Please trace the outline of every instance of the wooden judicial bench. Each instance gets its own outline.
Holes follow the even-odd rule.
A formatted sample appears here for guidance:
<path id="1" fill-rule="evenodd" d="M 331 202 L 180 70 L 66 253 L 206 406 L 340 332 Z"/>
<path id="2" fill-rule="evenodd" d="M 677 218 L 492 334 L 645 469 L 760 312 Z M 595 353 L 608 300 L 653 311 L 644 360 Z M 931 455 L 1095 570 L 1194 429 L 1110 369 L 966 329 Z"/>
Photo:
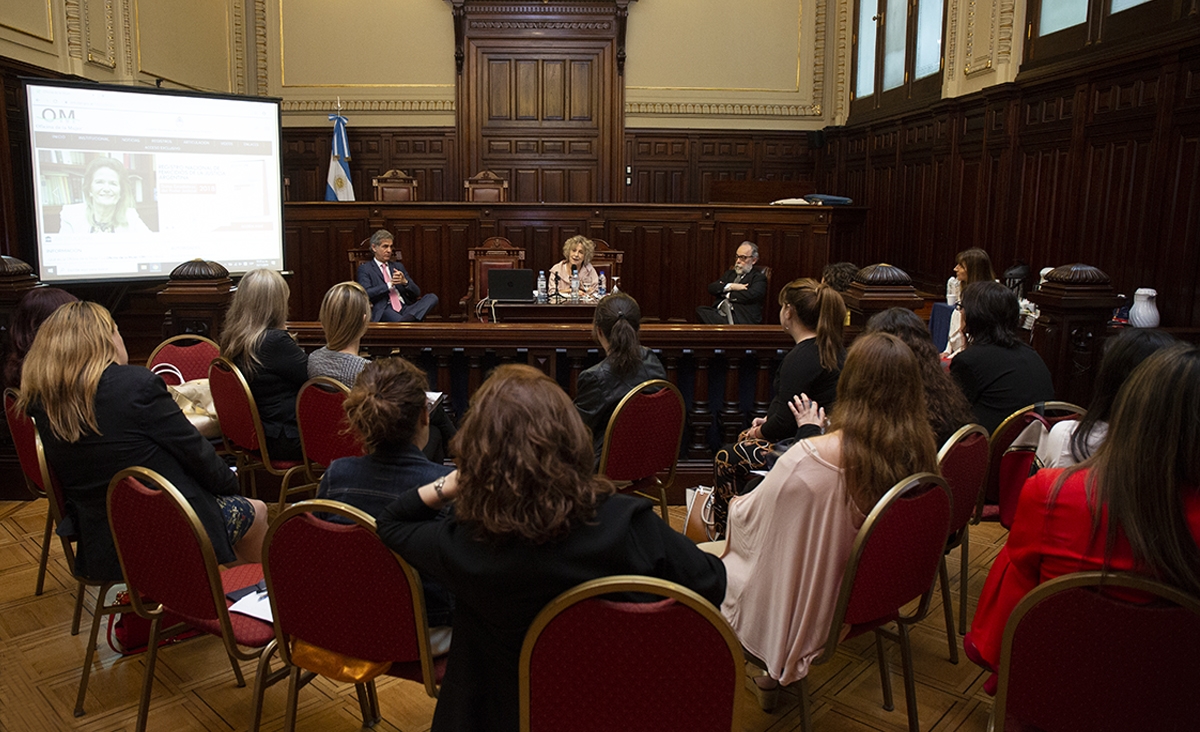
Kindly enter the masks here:
<path id="1" fill-rule="evenodd" d="M 799 276 L 819 277 L 826 263 L 843 260 L 861 261 L 866 208 L 850 207 L 786 206 L 730 204 L 676 205 L 638 204 L 570 204 L 406 202 L 289 202 L 285 204 L 285 253 L 292 291 L 290 314 L 296 320 L 317 320 L 321 299 L 332 284 L 354 277 L 347 256 L 378 228 L 390 230 L 405 264 L 422 291 L 436 293 L 441 301 L 426 321 L 463 320 L 459 300 L 469 289 L 468 251 L 491 237 L 503 237 L 525 252 L 524 267 L 546 271 L 562 259 L 562 242 L 578 233 L 606 241 L 611 248 L 623 252 L 621 289 L 638 299 L 645 320 L 678 323 L 695 322 L 695 306 L 712 303 L 705 288 L 733 264 L 733 253 L 743 240 L 755 241 L 760 249 L 760 265 L 773 267 L 773 292 L 767 294 L 767 322 L 778 322 L 773 304 L 780 286 Z"/>

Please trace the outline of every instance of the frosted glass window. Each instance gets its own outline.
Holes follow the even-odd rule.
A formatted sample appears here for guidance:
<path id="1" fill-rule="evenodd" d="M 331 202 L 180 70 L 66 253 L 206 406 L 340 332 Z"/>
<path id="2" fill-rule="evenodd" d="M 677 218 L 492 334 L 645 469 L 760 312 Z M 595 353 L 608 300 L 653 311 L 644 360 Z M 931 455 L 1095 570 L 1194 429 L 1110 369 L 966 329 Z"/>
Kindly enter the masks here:
<path id="1" fill-rule="evenodd" d="M 858 36 L 856 92 L 856 97 L 861 98 L 874 94 L 875 78 L 876 34 L 876 22 L 873 18 L 875 10 L 865 2 L 860 5 Z"/>
<path id="2" fill-rule="evenodd" d="M 941 50 L 944 0 L 919 0 L 918 9 L 914 79 L 920 79 L 938 73 L 941 68 Z"/>
<path id="3" fill-rule="evenodd" d="M 1039 24 L 1039 34 L 1044 36 L 1085 22 L 1088 8 L 1088 0 L 1042 0 Z M 1137 0 L 1126 0 L 1136 4 Z M 1115 5 L 1119 0 L 1114 0 Z"/>
<path id="4" fill-rule="evenodd" d="M 1113 14 L 1150 2 L 1150 0 L 1112 0 L 1111 5 L 1111 12 Z"/>
<path id="5" fill-rule="evenodd" d="M 904 84 L 904 78 L 906 52 L 907 0 L 887 0 L 886 7 L 884 36 L 883 90 L 891 90 Z"/>

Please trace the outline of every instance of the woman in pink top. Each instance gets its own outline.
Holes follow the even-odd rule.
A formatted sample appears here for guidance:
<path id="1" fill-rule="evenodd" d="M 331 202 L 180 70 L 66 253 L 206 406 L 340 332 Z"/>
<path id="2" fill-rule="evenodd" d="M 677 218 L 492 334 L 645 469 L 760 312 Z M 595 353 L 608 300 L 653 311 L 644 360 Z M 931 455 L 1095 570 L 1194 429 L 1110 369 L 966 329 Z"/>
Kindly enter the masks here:
<path id="1" fill-rule="evenodd" d="M 825 641 L 844 571 L 857 530 L 876 503 L 897 481 L 917 472 L 936 471 L 936 445 L 927 417 L 919 363 L 909 347 L 891 334 L 877 333 L 860 336 L 849 350 L 837 389 L 837 407 L 828 433 L 795 443 L 754 491 L 730 501 L 728 539 L 724 556 L 728 585 L 721 609 L 748 651 L 766 663 L 768 676 L 756 678 L 764 710 L 773 706 L 774 688 L 804 678 Z M 803 410 L 812 422 L 822 421 L 824 412 L 802 395 Z"/>
<path id="2" fill-rule="evenodd" d="M 1018 602 L 1040 583 L 1068 573 L 1101 569 L 1142 572 L 1194 595 L 1200 595 L 1200 415 L 1200 348 L 1182 345 L 1156 351 L 1134 370 L 1117 394 L 1106 438 L 1088 460 L 1064 470 L 1041 470 L 1022 489 L 1009 538 L 993 564 L 980 595 L 978 608 L 963 644 L 969 658 L 992 671 L 998 667 L 1004 627 Z"/>

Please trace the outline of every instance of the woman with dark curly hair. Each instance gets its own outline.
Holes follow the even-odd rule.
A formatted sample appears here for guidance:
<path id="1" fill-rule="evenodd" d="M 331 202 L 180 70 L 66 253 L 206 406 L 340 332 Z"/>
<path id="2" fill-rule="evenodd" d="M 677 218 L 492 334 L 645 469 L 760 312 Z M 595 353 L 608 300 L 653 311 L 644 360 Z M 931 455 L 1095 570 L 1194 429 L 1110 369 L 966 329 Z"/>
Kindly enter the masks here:
<path id="1" fill-rule="evenodd" d="M 943 367 L 926 325 L 913 311 L 903 308 L 890 308 L 874 315 L 867 322 L 864 333 L 882 332 L 894 335 L 904 342 L 916 355 L 921 371 L 921 379 L 926 399 L 929 422 L 934 431 L 936 442 L 940 446 L 961 427 L 974 421 L 970 406 L 958 385 L 947 373 Z"/>
<path id="2" fill-rule="evenodd" d="M 423 574 L 440 580 L 455 596 L 454 639 L 431 730 L 518 730 L 518 661 L 525 632 L 539 611 L 554 597 L 584 581 L 619 574 L 648 575 L 680 583 L 718 605 L 725 594 L 725 576 L 722 564 L 658 518 L 650 501 L 614 493 L 610 482 L 594 474 L 591 436 L 565 392 L 549 377 L 529 365 L 501 365 L 476 393 L 454 444 L 459 471 L 400 496 L 377 521 L 380 538 Z M 440 508 L 454 501 L 452 520 L 437 521 Z"/>

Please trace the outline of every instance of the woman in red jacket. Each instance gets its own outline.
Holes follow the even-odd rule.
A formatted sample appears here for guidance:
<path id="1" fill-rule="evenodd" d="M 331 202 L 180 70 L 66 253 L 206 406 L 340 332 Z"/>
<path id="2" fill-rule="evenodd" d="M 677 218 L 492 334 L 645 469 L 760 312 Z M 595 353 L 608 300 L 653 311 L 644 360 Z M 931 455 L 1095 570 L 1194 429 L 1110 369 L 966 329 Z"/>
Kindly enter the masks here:
<path id="1" fill-rule="evenodd" d="M 1003 631 L 1011 613 L 1024 595 L 1041 583 L 1068 573 L 1099 569 L 1142 572 L 1193 594 L 1200 594 L 1200 403 L 1200 347 L 1180 346 L 1155 352 L 1134 371 L 1118 393 L 1107 438 L 1090 459 L 1068 469 L 1040 471 L 1025 483 L 1008 541 L 993 564 L 982 591 L 972 626 L 963 643 L 973 661 L 993 671 L 998 667 Z"/>

